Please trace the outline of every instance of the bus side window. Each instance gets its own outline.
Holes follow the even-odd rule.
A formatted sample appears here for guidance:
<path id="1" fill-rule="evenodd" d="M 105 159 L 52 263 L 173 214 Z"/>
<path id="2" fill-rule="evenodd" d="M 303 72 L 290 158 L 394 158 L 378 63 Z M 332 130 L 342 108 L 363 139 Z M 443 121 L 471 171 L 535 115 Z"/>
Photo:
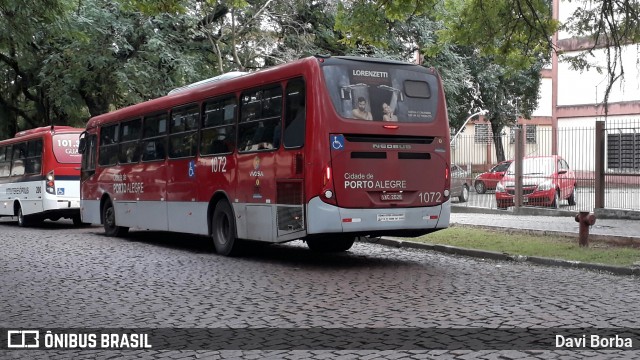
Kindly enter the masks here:
<path id="1" fill-rule="evenodd" d="M 24 159 L 26 158 L 26 152 L 27 154 L 26 148 L 27 144 L 25 143 L 13 144 L 12 164 L 11 169 L 11 176 L 20 176 L 24 175 L 25 171 L 25 163 Z"/>
<path id="2" fill-rule="evenodd" d="M 141 131 L 141 119 L 137 119 L 127 122 L 123 122 L 120 126 L 120 131 L 119 160 L 120 163 L 131 163 L 138 162 L 140 156 L 139 152 L 138 141 Z"/>
<path id="3" fill-rule="evenodd" d="M 202 128 L 200 140 L 200 155 L 206 155 L 228 153 L 232 152 L 234 147 L 235 129 L 234 123 L 237 105 L 235 96 L 231 96 L 223 99 L 207 101 L 203 104 Z"/>
<path id="4" fill-rule="evenodd" d="M 281 121 L 282 115 L 282 89 L 280 85 L 243 94 L 241 102 L 241 120 L 238 130 L 238 147 L 240 151 L 252 151 L 267 150 L 276 148 L 278 144 L 274 144 L 274 135 Z"/>
<path id="5" fill-rule="evenodd" d="M 157 115 L 147 116 L 144 119 L 143 135 L 142 133 L 143 140 L 140 145 L 142 161 L 147 161 L 164 160 L 166 156 L 165 146 L 166 142 L 167 126 L 167 121 L 168 117 L 166 113 L 162 113 Z"/>
<path id="6" fill-rule="evenodd" d="M 42 139 L 36 139 L 28 142 L 27 147 L 27 159 L 24 161 L 26 162 L 25 173 L 30 174 L 39 174 L 41 171 L 42 149 Z"/>
<path id="7" fill-rule="evenodd" d="M 0 177 L 8 177 L 10 174 L 10 170 L 11 166 L 10 157 L 7 157 L 6 154 L 10 148 L 11 147 L 0 147 Z"/>
<path id="8" fill-rule="evenodd" d="M 303 79 L 296 79 L 291 81 L 287 84 L 286 97 L 286 111 L 284 135 L 284 144 L 285 148 L 294 148 L 304 146 L 305 134 L 306 113 L 305 98 L 305 84 Z"/>
<path id="9" fill-rule="evenodd" d="M 197 151 L 197 137 L 198 119 L 200 115 L 199 105 L 191 105 L 178 109 L 172 110 L 172 118 L 169 139 L 169 158 L 178 158 L 195 156 Z"/>
<path id="10" fill-rule="evenodd" d="M 100 139 L 98 159 L 98 164 L 102 166 L 113 165 L 117 163 L 118 153 L 118 147 L 117 143 L 118 139 L 118 124 L 113 124 L 115 125 L 105 126 L 100 129 Z"/>

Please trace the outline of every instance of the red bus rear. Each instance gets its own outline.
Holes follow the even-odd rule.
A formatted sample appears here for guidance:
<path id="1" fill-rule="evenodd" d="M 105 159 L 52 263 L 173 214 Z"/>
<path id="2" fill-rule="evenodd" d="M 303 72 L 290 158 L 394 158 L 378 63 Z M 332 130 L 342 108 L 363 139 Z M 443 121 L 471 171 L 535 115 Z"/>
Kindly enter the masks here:
<path id="1" fill-rule="evenodd" d="M 37 128 L 20 132 L 13 138 L 0 142 L 0 216 L 16 216 L 20 226 L 35 224 L 45 219 L 57 220 L 61 218 L 72 218 L 75 225 L 80 225 L 79 198 L 80 161 L 82 156 L 78 153 L 79 134 L 84 130 L 65 126 Z"/>
<path id="2" fill-rule="evenodd" d="M 108 235 L 122 235 L 131 227 L 211 235 L 219 253 L 232 253 L 237 238 L 279 243 L 303 238 L 312 249 L 330 251 L 348 250 L 356 236 L 417 235 L 447 227 L 449 222 L 449 129 L 444 94 L 440 78 L 434 70 L 406 63 L 376 59 L 340 57 L 311 57 L 254 73 L 217 81 L 207 81 L 163 97 L 93 118 L 87 124 L 87 134 L 82 142 L 83 162 L 81 193 L 81 210 L 84 221 L 104 225 Z"/>

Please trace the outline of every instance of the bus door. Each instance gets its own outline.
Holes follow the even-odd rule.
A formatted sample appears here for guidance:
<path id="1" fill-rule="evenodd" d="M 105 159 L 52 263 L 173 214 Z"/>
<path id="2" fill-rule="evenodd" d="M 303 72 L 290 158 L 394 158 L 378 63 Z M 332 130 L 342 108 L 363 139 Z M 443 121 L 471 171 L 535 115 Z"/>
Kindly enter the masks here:
<path id="1" fill-rule="evenodd" d="M 274 224 L 276 216 L 273 208 L 276 201 L 276 172 L 280 165 L 276 161 L 277 136 L 282 117 L 282 87 L 279 84 L 245 92 L 241 96 L 240 110 L 238 128 L 237 183 L 236 198 L 239 203 L 235 210 L 246 216 L 237 216 L 238 237 L 256 240 L 269 241 L 275 241 L 276 237 Z"/>
<path id="2" fill-rule="evenodd" d="M 274 147 L 279 148 L 276 157 L 277 166 L 276 181 L 276 227 L 278 240 L 289 240 L 305 235 L 304 200 L 304 155 L 303 150 L 305 141 L 306 115 L 306 99 L 305 82 L 301 77 L 287 82 L 285 89 L 285 105 L 283 122 L 276 130 Z"/>
<path id="3" fill-rule="evenodd" d="M 169 230 L 174 231 L 207 234 L 207 228 L 201 224 L 207 224 L 206 209 L 201 209 L 198 203 L 198 185 L 196 173 L 198 141 L 198 125 L 200 117 L 199 105 L 194 104 L 172 110 L 168 141 L 167 186 L 167 205 Z"/>
<path id="4" fill-rule="evenodd" d="M 139 159 L 140 163 L 132 168 L 130 174 L 138 184 L 138 188 L 137 205 L 138 212 L 135 220 L 140 224 L 145 224 L 146 228 L 157 230 L 168 230 L 167 197 L 167 180 L 165 162 L 167 150 L 168 116 L 166 112 L 144 117 L 143 122 L 142 137 L 139 143 Z"/>

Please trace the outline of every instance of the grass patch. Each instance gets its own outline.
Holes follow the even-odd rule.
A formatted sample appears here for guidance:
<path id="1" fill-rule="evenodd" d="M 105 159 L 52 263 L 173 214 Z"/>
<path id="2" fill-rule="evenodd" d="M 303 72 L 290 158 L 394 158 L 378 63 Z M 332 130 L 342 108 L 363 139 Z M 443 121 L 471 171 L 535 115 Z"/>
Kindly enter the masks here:
<path id="1" fill-rule="evenodd" d="M 414 241 L 432 244 L 448 245 L 458 247 L 471 249 L 486 250 L 514 255 L 533 256 L 619 266 L 629 266 L 640 262 L 640 248 L 614 246 L 606 243 L 590 241 L 588 249 L 579 247 L 577 238 L 570 238 L 547 235 L 540 235 L 522 234 L 467 227 L 459 227 L 455 226 L 416 238 L 407 238 L 406 241 Z"/>

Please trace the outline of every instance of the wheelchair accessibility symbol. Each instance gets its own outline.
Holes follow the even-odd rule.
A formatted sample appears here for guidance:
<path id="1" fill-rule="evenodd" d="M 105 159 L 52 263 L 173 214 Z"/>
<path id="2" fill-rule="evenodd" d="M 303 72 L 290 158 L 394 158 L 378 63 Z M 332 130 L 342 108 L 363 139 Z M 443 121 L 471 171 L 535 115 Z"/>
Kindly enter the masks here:
<path id="1" fill-rule="evenodd" d="M 188 175 L 191 178 L 195 177 L 195 169 L 196 165 L 194 160 L 193 160 L 189 162 Z"/>
<path id="2" fill-rule="evenodd" d="M 57 195 L 65 195 L 65 189 L 63 188 L 57 188 Z"/>
<path id="3" fill-rule="evenodd" d="M 336 150 L 340 150 L 344 149 L 344 144 L 345 140 L 343 135 L 331 135 L 330 139 L 331 141 L 331 145 L 332 149 Z"/>

